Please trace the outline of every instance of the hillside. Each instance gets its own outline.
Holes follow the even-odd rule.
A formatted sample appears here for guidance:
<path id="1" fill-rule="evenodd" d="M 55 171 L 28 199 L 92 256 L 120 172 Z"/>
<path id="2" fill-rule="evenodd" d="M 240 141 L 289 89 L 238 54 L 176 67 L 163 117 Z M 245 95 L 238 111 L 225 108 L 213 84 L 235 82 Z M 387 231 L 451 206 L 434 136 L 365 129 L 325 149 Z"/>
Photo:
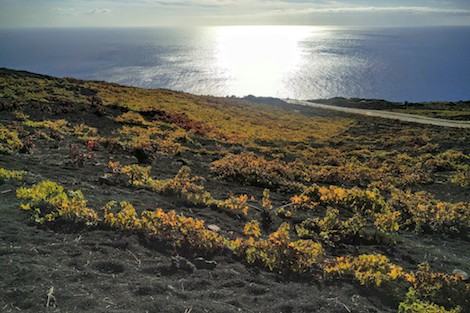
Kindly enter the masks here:
<path id="1" fill-rule="evenodd" d="M 470 312 L 470 233 L 470 130 L 413 124 L 298 106 L 271 99 L 206 97 L 165 90 L 148 90 L 103 82 L 51 77 L 0 68 L 0 289 L 1 312 L 168 312 L 454 312 Z"/>

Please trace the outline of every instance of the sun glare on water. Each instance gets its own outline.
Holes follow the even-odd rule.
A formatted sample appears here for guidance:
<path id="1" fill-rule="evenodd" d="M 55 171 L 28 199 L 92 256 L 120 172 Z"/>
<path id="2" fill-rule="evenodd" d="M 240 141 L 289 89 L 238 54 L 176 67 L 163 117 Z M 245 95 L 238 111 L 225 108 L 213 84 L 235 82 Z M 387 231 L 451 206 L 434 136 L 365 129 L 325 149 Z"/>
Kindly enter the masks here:
<path id="1" fill-rule="evenodd" d="M 228 27 L 219 27 L 214 29 L 216 39 L 215 64 L 220 72 L 227 77 L 230 86 L 225 86 L 235 94 L 239 95 L 243 94 L 247 95 L 256 91 L 256 95 L 277 95 L 284 85 L 283 81 L 296 71 L 301 64 L 303 53 L 300 43 L 309 37 L 315 35 L 316 28 L 297 26 L 232 26 Z"/>

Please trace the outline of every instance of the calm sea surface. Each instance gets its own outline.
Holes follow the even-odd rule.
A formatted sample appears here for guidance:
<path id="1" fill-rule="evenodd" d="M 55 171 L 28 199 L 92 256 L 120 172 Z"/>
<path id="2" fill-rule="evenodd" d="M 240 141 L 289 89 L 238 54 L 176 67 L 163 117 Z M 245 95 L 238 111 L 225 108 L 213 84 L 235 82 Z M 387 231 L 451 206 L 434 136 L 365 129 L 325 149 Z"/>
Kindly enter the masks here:
<path id="1" fill-rule="evenodd" d="M 156 28 L 136 29 L 52 29 L 0 30 L 0 66 L 52 75 L 109 81 L 129 85 L 152 88 L 166 88 L 200 94 L 224 96 L 241 96 L 250 95 L 305 99 L 327 98 L 336 96 L 386 99 L 398 101 L 470 100 L 470 27 L 361 29 L 283 26 L 234 26 L 187 29 Z"/>

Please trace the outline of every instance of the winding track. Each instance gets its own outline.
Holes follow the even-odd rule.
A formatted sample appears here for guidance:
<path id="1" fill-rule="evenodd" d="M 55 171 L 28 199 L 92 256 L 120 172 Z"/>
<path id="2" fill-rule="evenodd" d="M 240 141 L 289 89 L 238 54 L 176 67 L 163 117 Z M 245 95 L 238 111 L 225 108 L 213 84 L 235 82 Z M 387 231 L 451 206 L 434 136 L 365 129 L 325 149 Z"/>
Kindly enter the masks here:
<path id="1" fill-rule="evenodd" d="M 284 99 L 285 102 L 292 104 L 307 106 L 324 109 L 338 111 L 342 112 L 382 118 L 398 120 L 408 122 L 433 125 L 446 127 L 461 128 L 470 128 L 470 121 L 462 121 L 434 118 L 412 114 L 401 113 L 386 111 L 343 107 L 323 104 L 301 100 Z"/>

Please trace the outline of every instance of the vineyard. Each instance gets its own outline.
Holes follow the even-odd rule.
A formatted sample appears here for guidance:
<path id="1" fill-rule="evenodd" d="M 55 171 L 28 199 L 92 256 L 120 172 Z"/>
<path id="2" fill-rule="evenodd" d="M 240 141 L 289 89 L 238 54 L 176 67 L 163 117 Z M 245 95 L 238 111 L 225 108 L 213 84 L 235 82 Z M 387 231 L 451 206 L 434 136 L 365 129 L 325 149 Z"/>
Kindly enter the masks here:
<path id="1" fill-rule="evenodd" d="M 470 130 L 428 126 L 330 112 L 273 101 L 198 96 L 165 90 L 148 90 L 100 82 L 57 78 L 0 69 L 0 265 L 3 269 L 0 299 L 1 312 L 195 312 L 392 312 L 408 313 L 431 312 L 470 312 L 470 175 Z"/>

